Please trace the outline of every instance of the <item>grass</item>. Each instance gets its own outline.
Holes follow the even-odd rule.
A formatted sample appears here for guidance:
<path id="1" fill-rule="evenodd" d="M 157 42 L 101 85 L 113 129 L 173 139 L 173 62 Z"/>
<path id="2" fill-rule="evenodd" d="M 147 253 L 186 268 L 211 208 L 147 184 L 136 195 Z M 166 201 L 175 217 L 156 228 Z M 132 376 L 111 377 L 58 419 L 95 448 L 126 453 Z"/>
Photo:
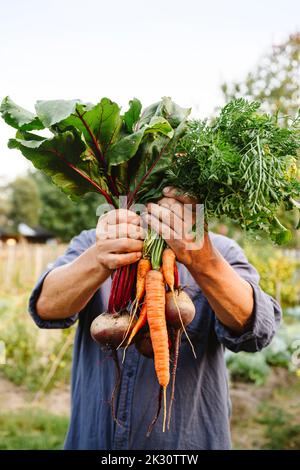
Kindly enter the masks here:
<path id="1" fill-rule="evenodd" d="M 241 394 L 233 398 L 233 414 L 231 425 L 234 449 L 250 449 L 287 450 L 300 449 L 300 381 L 299 377 L 294 376 L 284 369 L 277 369 L 277 372 L 281 372 L 275 383 L 274 378 L 276 376 L 273 370 L 266 384 L 260 387 L 253 384 L 239 384 L 238 388 Z"/>
<path id="2" fill-rule="evenodd" d="M 7 413 L 0 413 L 0 450 L 55 450 L 62 449 L 68 425 L 68 418 L 54 415 L 39 409 L 24 410 Z"/>
<path id="3" fill-rule="evenodd" d="M 266 442 L 263 447 L 263 449 L 274 450 L 283 449 L 287 450 L 300 449 L 300 424 L 295 423 L 293 415 L 279 408 L 265 404 L 261 407 L 262 415 L 257 420 L 257 422 L 265 426 L 265 434 Z"/>

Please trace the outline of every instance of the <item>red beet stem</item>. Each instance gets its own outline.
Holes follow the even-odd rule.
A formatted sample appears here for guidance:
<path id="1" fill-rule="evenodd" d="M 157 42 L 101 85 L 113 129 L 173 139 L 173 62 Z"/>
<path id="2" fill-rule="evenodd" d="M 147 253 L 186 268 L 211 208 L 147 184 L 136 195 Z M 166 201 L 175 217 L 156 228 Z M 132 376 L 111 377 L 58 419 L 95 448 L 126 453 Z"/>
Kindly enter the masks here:
<path id="1" fill-rule="evenodd" d="M 121 269 L 119 268 L 113 273 L 113 277 L 112 282 L 110 294 L 108 306 L 108 310 L 110 313 L 114 313 L 114 310 L 115 298 L 117 290 L 120 273 Z"/>
<path id="2" fill-rule="evenodd" d="M 174 267 L 174 286 L 176 290 L 179 287 L 180 283 L 179 274 L 177 264 L 175 260 Z"/>

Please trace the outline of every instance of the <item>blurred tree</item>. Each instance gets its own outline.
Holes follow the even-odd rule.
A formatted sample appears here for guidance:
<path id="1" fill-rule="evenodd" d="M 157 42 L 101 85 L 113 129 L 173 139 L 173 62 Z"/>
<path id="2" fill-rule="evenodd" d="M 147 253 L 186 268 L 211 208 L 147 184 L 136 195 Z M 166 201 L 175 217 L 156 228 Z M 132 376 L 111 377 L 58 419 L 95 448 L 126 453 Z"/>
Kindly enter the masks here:
<path id="1" fill-rule="evenodd" d="M 30 174 L 30 178 L 37 186 L 41 203 L 41 207 L 39 219 L 39 224 L 50 231 L 63 241 L 68 241 L 74 236 L 78 234 L 85 229 L 94 228 L 97 222 L 96 211 L 97 206 L 102 202 L 96 193 L 89 193 L 79 201 L 75 203 L 69 199 L 66 195 L 51 182 L 50 178 L 38 171 Z"/>
<path id="2" fill-rule="evenodd" d="M 19 223 L 24 223 L 32 227 L 36 226 L 38 224 L 40 205 L 40 199 L 38 189 L 36 183 L 32 179 L 25 177 L 17 177 L 9 186 L 9 195 L 10 205 L 9 218 L 12 219 L 15 229 Z"/>
<path id="3" fill-rule="evenodd" d="M 8 198 L 6 197 L 7 187 L 5 186 L 0 186 L 0 195 L 1 193 L 0 200 L 0 229 L 6 228 L 9 222 L 10 203 L 9 202 Z"/>
<path id="4" fill-rule="evenodd" d="M 266 112 L 277 113 L 286 116 L 296 116 L 300 103 L 300 32 L 293 34 L 283 43 L 272 47 L 272 50 L 261 58 L 257 66 L 253 71 L 249 72 L 243 81 L 230 84 L 224 83 L 222 89 L 225 99 L 228 100 L 234 97 L 244 97 L 251 100 L 257 100 L 262 102 L 262 107 Z"/>

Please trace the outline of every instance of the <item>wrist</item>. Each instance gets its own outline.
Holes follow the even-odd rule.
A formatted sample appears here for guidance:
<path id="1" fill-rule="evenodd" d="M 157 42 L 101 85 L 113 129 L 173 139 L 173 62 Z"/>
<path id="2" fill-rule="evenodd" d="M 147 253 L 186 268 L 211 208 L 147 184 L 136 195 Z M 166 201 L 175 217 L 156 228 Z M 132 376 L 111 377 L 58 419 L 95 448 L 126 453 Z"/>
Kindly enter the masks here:
<path id="1" fill-rule="evenodd" d="M 106 267 L 99 259 L 98 252 L 96 244 L 93 245 L 93 246 L 89 248 L 90 264 L 91 273 L 95 279 L 99 280 L 99 281 L 103 282 L 103 279 L 105 279 L 109 277 L 113 271 Z"/>
<path id="2" fill-rule="evenodd" d="M 188 268 L 192 275 L 197 274 L 197 276 L 209 277 L 213 271 L 214 271 L 218 268 L 218 264 L 220 259 L 220 255 L 217 249 L 213 245 L 207 232 L 205 232 L 204 236 L 203 245 L 201 249 L 196 251 L 192 256 L 192 262 Z"/>

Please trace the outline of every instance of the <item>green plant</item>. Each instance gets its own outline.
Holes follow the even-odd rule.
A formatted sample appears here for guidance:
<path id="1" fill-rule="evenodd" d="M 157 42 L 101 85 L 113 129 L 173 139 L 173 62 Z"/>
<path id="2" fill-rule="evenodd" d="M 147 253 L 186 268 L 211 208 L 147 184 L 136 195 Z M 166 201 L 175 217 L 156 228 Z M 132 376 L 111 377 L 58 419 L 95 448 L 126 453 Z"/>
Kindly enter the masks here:
<path id="1" fill-rule="evenodd" d="M 244 352 L 240 352 L 237 354 L 227 354 L 227 365 L 230 372 L 230 376 L 235 380 L 239 380 L 247 382 L 253 382 L 257 385 L 263 385 L 270 372 L 270 367 L 268 366 L 264 357 L 262 354 L 258 353 L 253 354 Z"/>
<path id="2" fill-rule="evenodd" d="M 257 419 L 258 423 L 265 425 L 265 436 L 267 440 L 263 447 L 265 449 L 275 450 L 286 449 L 299 449 L 300 443 L 300 425 L 293 422 L 294 416 L 279 408 L 273 406 L 262 404 L 260 411 L 261 415 Z"/>
<path id="3" fill-rule="evenodd" d="M 6 413 L 0 412 L 0 450 L 55 450 L 62 449 L 68 425 L 68 418 L 54 415 L 40 409 L 29 409 L 25 410 Z"/>
<path id="4" fill-rule="evenodd" d="M 299 301 L 300 285 L 298 270 L 299 268 L 299 262 L 295 259 L 285 255 L 281 252 L 274 249 L 274 247 L 260 247 L 256 244 L 246 244 L 244 248 L 247 256 L 251 264 L 253 264 L 260 274 L 260 284 L 264 291 L 275 298 L 277 298 L 283 307 L 291 307 L 297 305 Z"/>
<path id="5" fill-rule="evenodd" d="M 34 392 L 38 391 L 43 386 L 51 368 L 67 339 L 68 338 L 73 339 L 74 330 L 58 331 L 52 332 L 51 337 L 47 340 L 47 344 L 41 344 L 40 337 L 41 332 L 33 323 L 27 311 L 27 299 L 29 293 L 25 293 L 17 299 L 13 298 L 8 298 L 0 304 L 0 339 L 5 343 L 6 355 L 6 364 L 0 365 L 0 370 L 3 375 L 17 385 L 22 385 Z M 54 386 L 57 382 L 69 381 L 71 362 L 71 348 L 68 348 L 59 362 L 53 371 L 49 381 L 47 381 L 45 388 L 47 390 Z"/>
<path id="6" fill-rule="evenodd" d="M 248 102 L 242 98 L 230 102 L 221 110 L 219 116 L 211 123 L 204 121 L 193 121 L 188 124 L 188 130 L 175 147 L 175 158 L 169 173 L 172 183 L 197 199 L 204 204 L 204 209 L 207 219 L 225 216 L 235 221 L 245 230 L 265 233 L 278 244 L 290 240 L 291 234 L 280 222 L 278 218 L 279 209 L 283 204 L 286 212 L 299 204 L 293 199 L 299 195 L 300 185 L 297 178 L 296 156 L 300 143 L 299 123 L 300 116 L 293 121 L 290 128 L 279 127 L 276 117 L 259 113 L 260 104 L 256 102 Z"/>

